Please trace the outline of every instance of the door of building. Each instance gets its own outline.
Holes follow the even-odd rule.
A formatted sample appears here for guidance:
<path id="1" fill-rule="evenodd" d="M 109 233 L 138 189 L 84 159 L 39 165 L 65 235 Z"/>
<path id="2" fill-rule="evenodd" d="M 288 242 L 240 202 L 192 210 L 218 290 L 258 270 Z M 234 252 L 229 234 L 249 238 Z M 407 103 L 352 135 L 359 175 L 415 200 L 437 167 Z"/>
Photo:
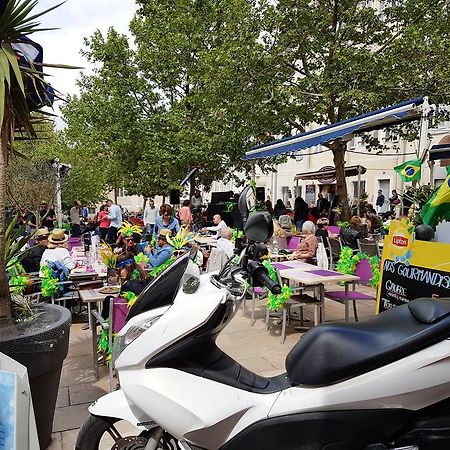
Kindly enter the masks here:
<path id="1" fill-rule="evenodd" d="M 385 212 L 389 209 L 388 200 L 388 199 L 390 195 L 390 180 L 388 179 L 380 179 L 379 182 L 379 187 L 378 189 L 382 190 L 383 194 L 385 197 L 385 203 L 379 212 Z"/>

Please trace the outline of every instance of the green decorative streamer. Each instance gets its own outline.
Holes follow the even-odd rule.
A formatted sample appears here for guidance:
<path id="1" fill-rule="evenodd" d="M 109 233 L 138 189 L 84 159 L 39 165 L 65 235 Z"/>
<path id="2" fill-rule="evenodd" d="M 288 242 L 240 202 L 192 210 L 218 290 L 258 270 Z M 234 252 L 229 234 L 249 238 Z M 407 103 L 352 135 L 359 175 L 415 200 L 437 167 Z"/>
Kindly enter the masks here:
<path id="1" fill-rule="evenodd" d="M 126 292 L 122 292 L 120 295 L 127 300 L 127 307 L 130 308 L 133 306 L 137 299 L 137 297 L 134 293 L 129 291 L 124 291 Z"/>
<path id="2" fill-rule="evenodd" d="M 280 294 L 276 295 L 266 288 L 265 288 L 268 294 L 267 307 L 270 311 L 276 311 L 283 307 L 284 303 L 291 297 L 293 293 L 292 289 L 288 286 L 284 284 L 282 287 L 282 290 Z M 276 282 L 278 281 L 278 277 L 275 269 L 267 259 L 263 263 L 264 267 L 268 270 L 269 277 Z"/>
<path id="3" fill-rule="evenodd" d="M 234 242 L 235 242 L 237 238 L 241 238 L 244 237 L 244 232 L 235 228 L 233 228 L 232 231 L 232 236 L 231 241 Z"/>
<path id="4" fill-rule="evenodd" d="M 372 276 L 370 280 L 370 283 L 373 288 L 377 288 L 380 280 L 380 260 L 378 256 L 369 257 L 366 253 L 359 252 L 354 254 L 352 248 L 345 246 L 342 247 L 340 257 L 336 267 L 336 271 L 346 274 L 353 275 L 355 272 L 357 264 L 362 260 L 366 259 L 369 260 L 371 266 Z"/>
<path id="5" fill-rule="evenodd" d="M 112 354 L 112 347 L 117 334 L 113 334 L 112 337 L 112 346 L 109 345 L 109 329 L 106 329 L 102 328 L 99 338 L 98 343 L 98 352 L 103 354 L 106 356 L 105 361 L 105 362 L 108 367 L 111 362 Z M 108 324 L 109 323 L 109 319 L 107 319 Z"/>
<path id="6" fill-rule="evenodd" d="M 46 265 L 40 267 L 40 270 L 43 275 L 41 285 L 41 290 L 43 297 L 53 297 L 60 289 L 58 282 L 59 282 L 57 278 L 53 276 L 51 269 Z"/>
<path id="7" fill-rule="evenodd" d="M 172 255 L 167 261 L 160 265 L 154 268 L 149 272 L 150 276 L 155 277 L 157 276 L 161 273 L 175 261 L 175 259 Z"/>
<path id="8" fill-rule="evenodd" d="M 135 263 L 139 265 L 139 264 L 143 263 L 148 264 L 149 262 L 149 257 L 143 253 L 140 253 L 134 256 Z"/>
<path id="9" fill-rule="evenodd" d="M 138 280 L 140 277 L 140 272 L 136 269 L 135 268 L 131 274 L 131 280 Z"/>

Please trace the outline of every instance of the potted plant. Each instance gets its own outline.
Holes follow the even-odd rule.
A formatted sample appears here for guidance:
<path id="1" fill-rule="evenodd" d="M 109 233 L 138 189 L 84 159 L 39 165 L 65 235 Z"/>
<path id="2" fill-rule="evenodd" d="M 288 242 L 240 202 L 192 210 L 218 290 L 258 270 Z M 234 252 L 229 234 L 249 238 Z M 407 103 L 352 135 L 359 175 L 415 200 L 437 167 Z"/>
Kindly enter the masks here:
<path id="1" fill-rule="evenodd" d="M 68 310 L 59 306 L 45 304 L 29 309 L 27 314 L 12 317 L 12 301 L 6 265 L 11 266 L 13 258 L 21 247 L 22 242 L 17 242 L 17 236 L 7 230 L 5 218 L 6 196 L 6 169 L 13 150 L 15 133 L 18 131 L 32 139 L 37 137 L 33 129 L 34 111 L 39 111 L 41 107 L 51 105 L 55 94 L 50 85 L 44 81 L 42 57 L 42 48 L 27 36 L 39 30 L 40 23 L 35 20 L 59 5 L 38 13 L 33 12 L 38 3 L 34 0 L 0 0 L 0 192 L 0 351 L 10 356 L 27 367 L 41 449 L 46 448 L 50 443 L 53 418 L 63 360 L 67 354 L 71 317 Z M 33 48 L 33 56 L 26 52 L 25 48 Z"/>

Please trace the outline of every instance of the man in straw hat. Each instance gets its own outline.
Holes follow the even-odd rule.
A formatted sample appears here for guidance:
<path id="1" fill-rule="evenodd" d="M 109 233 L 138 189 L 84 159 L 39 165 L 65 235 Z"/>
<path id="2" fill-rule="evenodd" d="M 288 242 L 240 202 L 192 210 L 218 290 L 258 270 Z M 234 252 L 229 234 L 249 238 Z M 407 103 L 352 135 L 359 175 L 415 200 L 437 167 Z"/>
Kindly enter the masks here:
<path id="1" fill-rule="evenodd" d="M 168 229 L 160 229 L 157 239 L 157 246 L 155 251 L 149 244 L 146 249 L 149 259 L 149 263 L 152 268 L 157 267 L 166 262 L 171 256 L 173 252 L 173 248 L 167 241 L 167 236 L 171 236 L 172 232 Z"/>
<path id="2" fill-rule="evenodd" d="M 22 265 L 27 273 L 34 272 L 38 272 L 40 267 L 40 263 L 42 256 L 44 252 L 47 247 L 49 234 L 49 230 L 45 227 L 36 230 L 33 237 L 36 241 L 36 243 L 29 251 L 26 256 L 22 261 Z"/>

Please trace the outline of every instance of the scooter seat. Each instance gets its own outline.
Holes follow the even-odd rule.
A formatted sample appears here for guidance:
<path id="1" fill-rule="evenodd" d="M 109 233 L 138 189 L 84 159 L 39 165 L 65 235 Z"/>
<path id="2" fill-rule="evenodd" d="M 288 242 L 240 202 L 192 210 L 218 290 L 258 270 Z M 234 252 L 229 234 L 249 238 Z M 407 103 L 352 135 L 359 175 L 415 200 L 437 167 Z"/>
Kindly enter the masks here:
<path id="1" fill-rule="evenodd" d="M 332 323 L 319 325 L 306 333 L 287 355 L 286 362 L 287 375 L 291 384 L 315 386 L 327 385 L 343 381 L 391 363 L 428 347 L 450 336 L 450 298 L 438 299 L 421 298 L 404 305 L 386 311 L 373 318 L 354 323 Z"/>

